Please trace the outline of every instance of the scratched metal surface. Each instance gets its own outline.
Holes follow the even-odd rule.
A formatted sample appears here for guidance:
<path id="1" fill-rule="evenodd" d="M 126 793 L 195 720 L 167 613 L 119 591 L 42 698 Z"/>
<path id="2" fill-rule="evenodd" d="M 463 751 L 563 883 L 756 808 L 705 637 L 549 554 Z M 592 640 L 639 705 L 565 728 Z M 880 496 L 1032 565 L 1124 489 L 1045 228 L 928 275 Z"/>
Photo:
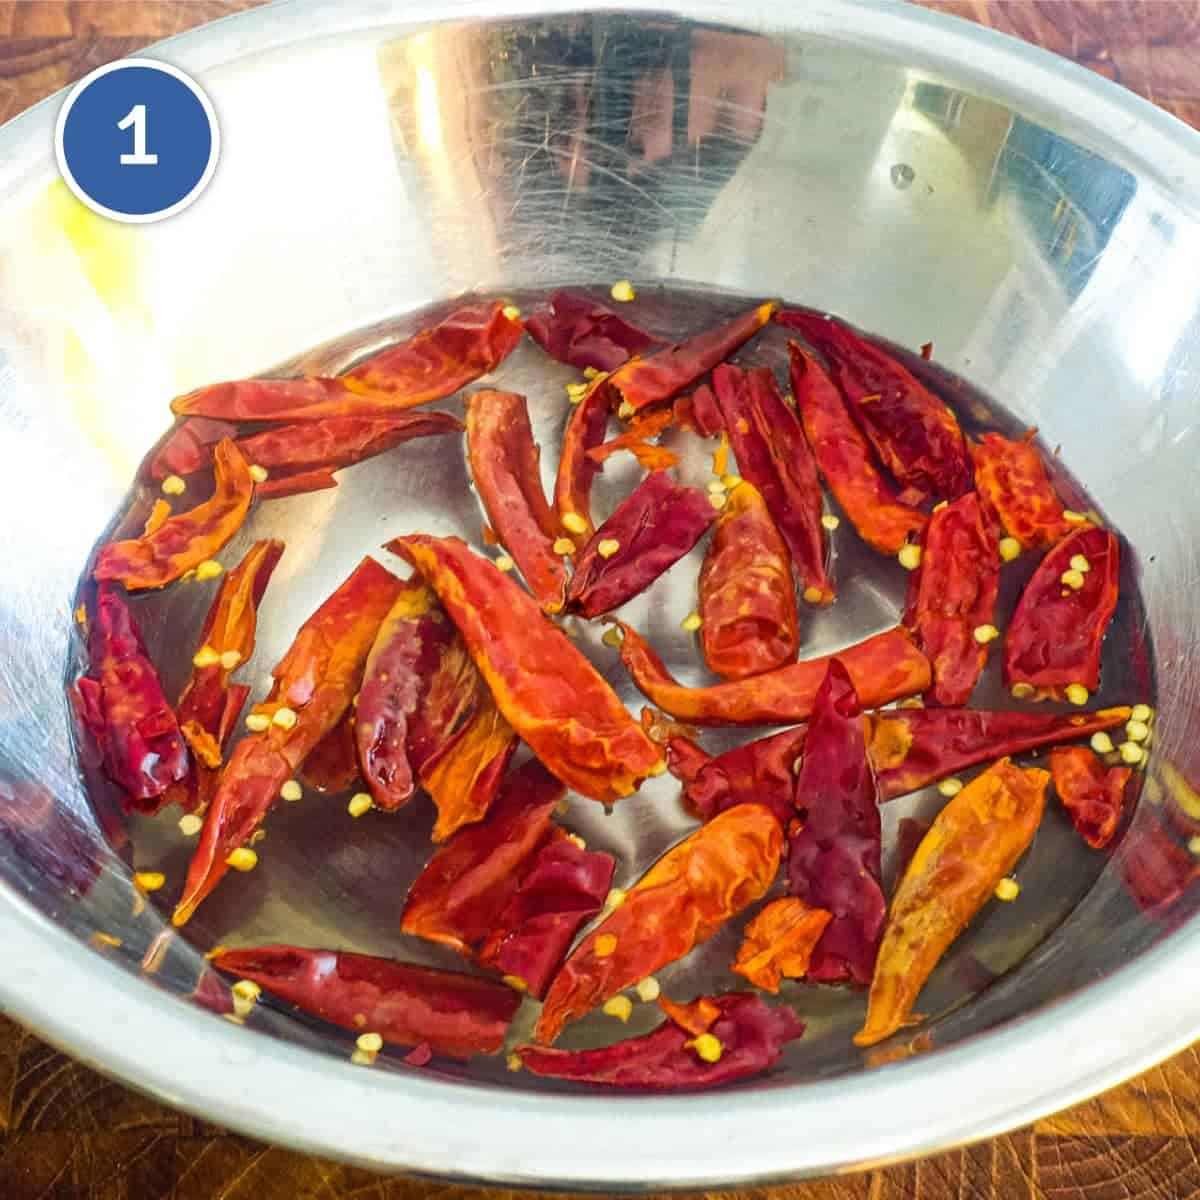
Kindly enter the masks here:
<path id="1" fill-rule="evenodd" d="M 203 205 L 135 242 L 126 232 L 79 219 L 31 154 L 36 121 L 10 133 L 0 195 L 12 217 L 0 234 L 5 512 L 38 512 L 38 521 L 14 522 L 0 615 L 0 725 L 6 796 L 1 869 L 11 936 L 31 955 L 30 979 L 6 985 L 17 1012 L 39 973 L 66 965 L 98 1019 L 118 992 L 136 1009 L 103 1036 L 46 998 L 38 1007 L 49 1034 L 128 1072 L 137 1041 L 155 1030 L 188 1031 L 177 1093 L 187 1103 L 206 1105 L 206 1058 L 246 1067 L 231 1114 L 227 1078 L 210 1110 L 274 1136 L 366 1160 L 506 1178 L 696 1183 L 859 1161 L 869 1143 L 888 1156 L 1014 1116 L 1143 1061 L 1136 1046 L 1092 1059 L 1070 1040 L 1059 1063 L 1036 1052 L 1047 1022 L 1029 1025 L 1019 1073 L 1011 1030 L 867 1078 L 823 1032 L 851 1013 L 803 996 L 817 1034 L 791 1064 L 809 1074 L 856 1068 L 853 1079 L 796 1089 L 789 1074 L 740 1092 L 736 1119 L 751 1122 L 768 1101 L 825 1131 L 810 1145 L 752 1152 L 747 1142 L 706 1165 L 680 1159 L 679 1124 L 715 1111 L 712 1100 L 644 1105 L 629 1155 L 522 1155 L 520 1121 L 431 1148 L 419 1145 L 419 1123 L 451 1098 L 462 1112 L 494 1095 L 477 1085 L 450 1089 L 398 1071 L 355 1074 L 292 1047 L 345 1047 L 300 1021 L 264 1010 L 254 1023 L 292 1044 L 256 1040 L 153 994 L 48 931 L 27 902 L 65 931 L 86 938 L 96 928 L 126 938 L 113 960 L 134 966 L 154 928 L 153 912 L 133 919 L 126 865 L 98 839 L 72 769 L 61 689 L 76 566 L 119 502 L 138 459 L 162 428 L 165 396 L 220 376 L 254 373 L 338 332 L 366 327 L 464 290 L 543 289 L 557 280 L 716 280 L 726 290 L 788 295 L 841 312 L 904 345 L 934 337 L 939 358 L 1037 425 L 1137 549 L 1151 628 L 1163 659 L 1158 760 L 1188 765 L 1194 570 L 1185 497 L 1192 473 L 1193 393 L 1187 388 L 1197 253 L 1190 148 L 1140 113 L 1136 139 L 1113 112 L 1056 109 L 1049 82 L 1023 88 L 979 64 L 972 77 L 925 27 L 901 55 L 902 18 L 872 8 L 869 38 L 857 21 L 863 10 L 815 6 L 808 33 L 766 36 L 617 17 L 455 26 L 418 33 L 388 29 L 385 10 L 370 8 L 359 29 L 349 7 L 316 6 L 302 47 L 291 44 L 285 19 L 272 13 L 253 63 L 234 57 L 245 43 L 175 48 L 176 60 L 202 69 L 220 111 L 238 113 L 238 140 Z M 1158 956 L 1060 1010 L 1060 1030 L 1087 1029 L 1120 994 L 1147 1016 L 1136 1034 L 1163 1051 L 1194 1031 L 1166 996 L 1150 990 L 1167 973 L 1185 970 L 1192 896 L 1140 915 L 1120 884 L 1127 861 L 1159 817 L 1142 814 L 1086 894 L 1053 843 L 1030 891 L 1037 900 L 994 943 L 1017 956 L 1040 941 L 1016 972 L 936 1023 L 938 1049 L 1022 1015 L 1125 963 L 1178 924 L 1179 931 Z M 381 854 L 418 813 L 350 826 L 334 806 L 317 860 L 305 849 L 307 806 L 282 814 L 263 846 L 264 871 L 227 884 L 202 912 L 194 936 L 279 936 L 296 920 L 312 938 L 394 948 L 373 897 L 394 888 L 403 870 L 377 872 Z M 407 501 L 455 467 L 430 442 L 349 474 L 340 492 L 260 509 L 259 518 L 298 532 L 268 599 L 260 675 L 307 609 Z M 980 1104 L 956 1123 L 931 1088 L 1010 1074 L 1002 1116 Z M 835 1121 L 869 1093 L 908 1101 L 882 1110 L 895 1124 L 839 1146 Z M 334 1111 L 337 1096 L 392 1096 L 410 1130 L 386 1118 L 349 1131 Z M 666 846 L 682 828 L 667 815 L 674 798 L 636 800 L 626 820 L 646 822 L 635 840 Z M 321 1079 L 322 1104 L 264 1116 L 258 1089 Z M 197 958 L 183 945 L 153 980 L 166 993 L 194 980 Z M 686 608 L 674 589 L 656 624 L 682 664 L 691 649 L 670 632 Z M 538 1119 L 601 1120 L 596 1105 L 549 1102 Z M 856 632 L 895 604 L 897 580 L 855 614 Z M 351 544 L 319 536 L 360 495 Z M 572 812 L 588 838 L 602 845 L 620 826 Z M 137 853 L 181 854 L 179 846 L 135 830 Z M 31 797 L 55 797 L 41 828 L 30 829 Z M 514 1113 L 529 1081 L 503 1078 Z M 926 1126 L 914 1131 L 907 1115 L 920 1097 Z M 469 517 L 433 512 L 436 532 Z M 105 831 L 128 859 L 125 829 Z"/>

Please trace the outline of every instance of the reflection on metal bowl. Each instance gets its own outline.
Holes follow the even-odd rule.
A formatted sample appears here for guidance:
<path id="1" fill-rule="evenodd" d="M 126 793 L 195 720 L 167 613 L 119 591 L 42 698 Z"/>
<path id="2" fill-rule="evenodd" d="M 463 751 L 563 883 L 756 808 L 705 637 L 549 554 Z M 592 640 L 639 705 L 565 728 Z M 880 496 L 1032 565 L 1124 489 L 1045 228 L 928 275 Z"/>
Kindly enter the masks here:
<path id="1" fill-rule="evenodd" d="M 167 42 L 158 53 L 201 78 L 223 122 L 223 163 L 201 201 L 161 225 L 130 231 L 81 211 L 53 174 L 53 99 L 0 130 L 0 504 L 8 515 L 5 584 L 0 593 L 0 938 L 8 954 L 0 1003 L 53 1042 L 166 1099 L 258 1136 L 380 1167 L 519 1184 L 619 1189 L 706 1187 L 852 1168 L 992 1134 L 1116 1082 L 1195 1037 L 1197 871 L 1189 845 L 1200 831 L 1194 588 L 1200 519 L 1191 500 L 1200 402 L 1194 380 L 1200 322 L 1200 138 L 1132 95 L 1027 46 L 910 7 L 832 0 L 786 9 L 751 0 L 736 15 L 720 0 L 688 0 L 674 16 L 636 2 L 622 15 L 546 0 L 535 14 L 471 0 L 429 5 L 329 0 L 256 10 Z M 205 383 L 277 368 L 326 372 L 464 291 L 530 297 L 561 283 L 627 278 L 659 295 L 664 329 L 686 288 L 794 299 L 838 313 L 902 346 L 934 341 L 937 361 L 974 385 L 957 398 L 973 422 L 990 395 L 1043 436 L 1129 542 L 1157 658 L 1159 719 L 1142 802 L 1118 846 L 1081 877 L 1046 863 L 1036 881 L 930 991 L 935 1020 L 907 1045 L 860 1054 L 835 1004 L 797 992 L 816 1033 L 767 1078 L 720 1095 L 638 1098 L 552 1091 L 492 1064 L 453 1072 L 349 1065 L 348 1040 L 279 1007 L 260 1006 L 243 1030 L 213 1017 L 226 1000 L 201 954 L 223 931 L 397 953 L 398 888 L 417 815 L 347 829 L 332 810 L 281 814 L 268 865 L 168 941 L 161 911 L 133 887 L 133 866 L 181 875 L 188 848 L 166 828 L 128 831 L 110 803 L 88 803 L 62 685 L 79 661 L 70 603 L 77 572 L 168 418 L 167 399 Z M 277 505 L 272 531 L 295 540 L 269 595 L 254 685 L 333 575 L 389 535 L 416 488 L 464 468 L 424 442 L 363 468 L 356 486 Z M 662 780 L 623 829 L 648 856 L 674 841 L 672 785 Z M 467 518 L 427 502 L 421 518 L 437 534 Z M 350 506 L 361 543 L 322 537 Z M 1119 671 L 1143 678 L 1137 637 Z"/>

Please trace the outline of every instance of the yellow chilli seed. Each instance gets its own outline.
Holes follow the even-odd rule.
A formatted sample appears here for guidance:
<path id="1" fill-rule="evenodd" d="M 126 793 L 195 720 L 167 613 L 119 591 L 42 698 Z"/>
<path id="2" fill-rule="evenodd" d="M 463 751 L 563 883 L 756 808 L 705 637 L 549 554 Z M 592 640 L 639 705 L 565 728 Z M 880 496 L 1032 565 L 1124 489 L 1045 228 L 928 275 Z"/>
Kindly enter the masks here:
<path id="1" fill-rule="evenodd" d="M 1003 901 L 1012 901 L 1016 899 L 1020 890 L 1019 885 L 1014 879 L 1007 877 L 1000 880 L 997 884 L 994 893 L 997 899 Z"/>

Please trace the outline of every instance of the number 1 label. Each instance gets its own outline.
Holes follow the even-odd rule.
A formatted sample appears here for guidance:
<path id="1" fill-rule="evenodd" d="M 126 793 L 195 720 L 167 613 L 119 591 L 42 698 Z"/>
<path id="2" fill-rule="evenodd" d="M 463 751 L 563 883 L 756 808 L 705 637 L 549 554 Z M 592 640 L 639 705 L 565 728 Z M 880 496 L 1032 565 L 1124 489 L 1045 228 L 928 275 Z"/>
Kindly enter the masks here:
<path id="1" fill-rule="evenodd" d="M 133 153 L 122 153 L 119 160 L 121 165 L 157 165 L 159 156 L 147 152 L 147 128 L 146 105 L 137 103 L 117 124 L 117 128 L 123 131 L 133 126 Z"/>

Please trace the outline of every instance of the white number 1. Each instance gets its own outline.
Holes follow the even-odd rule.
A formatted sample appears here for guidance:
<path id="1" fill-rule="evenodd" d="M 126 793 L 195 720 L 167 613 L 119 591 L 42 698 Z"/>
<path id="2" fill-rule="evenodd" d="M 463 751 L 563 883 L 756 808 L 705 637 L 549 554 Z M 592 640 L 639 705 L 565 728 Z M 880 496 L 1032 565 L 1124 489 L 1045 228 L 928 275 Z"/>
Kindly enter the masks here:
<path id="1" fill-rule="evenodd" d="M 132 125 L 134 150 L 132 154 L 120 154 L 120 165 L 154 165 L 158 163 L 158 155 L 147 153 L 146 108 L 144 104 L 136 104 L 117 125 L 117 129 L 124 130 Z"/>

